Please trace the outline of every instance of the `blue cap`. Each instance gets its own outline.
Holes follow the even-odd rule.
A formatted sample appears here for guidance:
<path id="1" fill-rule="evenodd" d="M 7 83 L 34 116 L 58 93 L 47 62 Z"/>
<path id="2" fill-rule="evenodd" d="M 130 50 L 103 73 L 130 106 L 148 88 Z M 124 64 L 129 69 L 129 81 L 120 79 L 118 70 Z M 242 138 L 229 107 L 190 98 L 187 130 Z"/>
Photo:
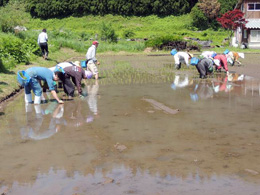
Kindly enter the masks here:
<path id="1" fill-rule="evenodd" d="M 174 56 L 177 52 L 177 50 L 176 49 L 172 49 L 171 54 L 172 55 Z"/>
<path id="2" fill-rule="evenodd" d="M 199 58 L 195 57 L 194 57 L 192 58 L 191 59 L 191 65 L 197 65 L 199 62 Z"/>
<path id="3" fill-rule="evenodd" d="M 222 53 L 227 54 L 229 53 L 229 50 L 227 49 Z"/>

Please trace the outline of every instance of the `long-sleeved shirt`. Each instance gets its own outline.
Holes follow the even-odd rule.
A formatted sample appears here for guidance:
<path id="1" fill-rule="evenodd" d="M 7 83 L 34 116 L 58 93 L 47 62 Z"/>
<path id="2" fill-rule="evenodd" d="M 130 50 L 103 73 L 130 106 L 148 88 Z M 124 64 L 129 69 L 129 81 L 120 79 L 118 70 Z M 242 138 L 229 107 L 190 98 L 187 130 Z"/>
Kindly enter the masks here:
<path id="1" fill-rule="evenodd" d="M 86 78 L 85 73 L 85 72 L 81 67 L 75 66 L 70 66 L 65 68 L 64 69 L 65 73 L 65 77 L 71 77 L 73 78 L 73 82 L 76 82 L 74 83 L 77 87 L 79 95 L 80 94 L 82 93 L 81 84 L 81 80 L 85 78 Z"/>
<path id="2" fill-rule="evenodd" d="M 57 66 L 63 68 L 63 69 L 67 67 L 74 66 L 73 63 L 69 62 L 62 62 L 53 67 L 49 68 L 50 70 L 54 72 Z"/>
<path id="3" fill-rule="evenodd" d="M 214 59 L 218 59 L 220 62 L 220 67 L 219 65 L 218 69 L 221 69 L 221 65 L 226 71 L 228 71 L 228 67 L 227 60 L 226 56 L 224 54 L 222 55 L 216 55 L 214 58 Z"/>
<path id="4" fill-rule="evenodd" d="M 28 69 L 27 68 L 26 72 L 30 77 L 35 78 L 39 80 L 41 80 L 46 81 L 49 88 L 49 90 L 55 90 L 55 86 L 53 80 L 54 82 L 53 77 L 54 79 L 54 73 L 50 70 L 48 68 L 42 67 L 32 67 Z"/>
<path id="5" fill-rule="evenodd" d="M 213 54 L 217 54 L 216 53 L 215 51 L 204 51 L 204 53 L 203 51 L 201 55 L 205 58 L 209 58 L 212 57 Z"/>
<path id="6" fill-rule="evenodd" d="M 186 52 L 177 52 L 174 56 L 175 64 L 181 64 L 179 63 L 184 62 L 187 66 L 188 68 L 189 66 L 189 59 L 190 57 L 188 53 Z"/>
<path id="7" fill-rule="evenodd" d="M 38 44 L 43 43 L 44 43 L 48 42 L 48 38 L 47 33 L 43 32 L 41 32 L 38 37 L 38 42 L 37 40 Z"/>
<path id="8" fill-rule="evenodd" d="M 207 58 L 205 58 L 201 60 L 200 61 L 196 67 L 201 76 L 206 76 L 208 74 L 210 67 L 213 71 L 213 61 Z"/>
<path id="9" fill-rule="evenodd" d="M 97 61 L 96 56 L 96 47 L 97 46 L 93 45 L 90 47 L 89 48 L 86 54 L 86 58 L 88 61 L 88 63 L 95 63 Z"/>

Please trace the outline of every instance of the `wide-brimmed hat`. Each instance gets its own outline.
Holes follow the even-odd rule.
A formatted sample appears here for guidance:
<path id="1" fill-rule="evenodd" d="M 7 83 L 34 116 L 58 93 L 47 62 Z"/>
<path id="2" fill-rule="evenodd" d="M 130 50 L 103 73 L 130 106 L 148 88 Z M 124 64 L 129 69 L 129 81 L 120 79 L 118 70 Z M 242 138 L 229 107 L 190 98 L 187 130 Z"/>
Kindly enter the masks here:
<path id="1" fill-rule="evenodd" d="M 190 57 L 193 58 L 193 54 L 192 54 L 188 52 L 187 52 Z"/>
<path id="2" fill-rule="evenodd" d="M 81 67 L 80 62 L 81 61 L 76 61 L 72 64 L 74 64 L 79 67 Z"/>

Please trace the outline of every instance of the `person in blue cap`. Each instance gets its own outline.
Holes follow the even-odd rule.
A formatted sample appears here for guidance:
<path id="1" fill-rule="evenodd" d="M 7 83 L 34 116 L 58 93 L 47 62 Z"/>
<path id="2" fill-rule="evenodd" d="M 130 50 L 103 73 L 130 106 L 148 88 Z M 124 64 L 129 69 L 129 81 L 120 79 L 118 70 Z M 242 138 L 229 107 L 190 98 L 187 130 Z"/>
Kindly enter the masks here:
<path id="1" fill-rule="evenodd" d="M 56 99 L 58 103 L 65 103 L 61 100 L 60 100 L 55 90 L 55 84 L 57 84 L 53 81 L 63 80 L 64 75 L 61 71 L 57 71 L 54 73 L 50 70 L 48 68 L 42 67 L 32 67 L 28 69 L 24 71 L 23 70 L 24 75 L 21 75 L 18 71 L 18 78 L 17 76 L 18 81 L 25 89 L 25 102 L 28 103 L 32 103 L 32 96 L 31 92 L 32 90 L 35 95 L 34 102 L 34 104 L 41 104 L 42 86 L 41 80 L 47 83 L 48 87 L 51 92 L 52 96 Z M 24 78 L 26 78 L 26 82 L 25 80 Z M 23 79 L 20 78 L 22 77 Z"/>
<path id="2" fill-rule="evenodd" d="M 213 60 L 208 58 L 204 58 L 200 60 L 197 58 L 195 57 L 191 59 L 191 65 L 195 65 L 198 72 L 199 72 L 201 80 L 202 79 L 208 78 L 207 77 L 207 75 L 211 74 L 213 72 L 213 68 L 214 62 Z"/>
<path id="3" fill-rule="evenodd" d="M 175 63 L 175 67 L 177 70 L 181 68 L 181 64 L 183 63 L 186 64 L 187 67 L 189 67 L 189 58 L 190 60 L 193 56 L 194 55 L 188 52 L 184 52 L 180 51 L 179 52 L 175 49 L 174 48 L 171 52 L 171 55 L 175 56 L 174 57 Z"/>

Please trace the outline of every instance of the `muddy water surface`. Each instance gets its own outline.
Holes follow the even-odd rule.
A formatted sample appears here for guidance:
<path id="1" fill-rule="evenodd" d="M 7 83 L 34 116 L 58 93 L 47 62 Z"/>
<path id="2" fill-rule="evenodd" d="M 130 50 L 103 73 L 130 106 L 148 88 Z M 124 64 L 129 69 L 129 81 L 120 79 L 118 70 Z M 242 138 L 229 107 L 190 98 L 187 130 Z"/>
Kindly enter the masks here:
<path id="1" fill-rule="evenodd" d="M 36 106 L 32 104 L 25 105 L 22 94 L 7 106 L 0 117 L 1 121 L 0 134 L 0 192 L 7 194 L 196 194 L 260 194 L 260 119 L 260 85 L 258 80 L 248 76 L 233 74 L 228 77 L 220 74 L 206 80 L 200 80 L 195 76 L 181 72 L 177 74 L 165 73 L 171 68 L 171 64 L 166 64 L 154 75 L 152 67 L 145 73 L 140 69 L 136 70 L 126 62 L 122 67 L 114 69 L 112 73 L 104 71 L 103 77 L 97 82 L 91 82 L 83 89 L 86 97 L 82 99 L 76 98 L 72 101 L 66 101 L 63 106 L 51 101 L 46 104 Z M 127 69 L 127 73 L 123 69 Z"/>

